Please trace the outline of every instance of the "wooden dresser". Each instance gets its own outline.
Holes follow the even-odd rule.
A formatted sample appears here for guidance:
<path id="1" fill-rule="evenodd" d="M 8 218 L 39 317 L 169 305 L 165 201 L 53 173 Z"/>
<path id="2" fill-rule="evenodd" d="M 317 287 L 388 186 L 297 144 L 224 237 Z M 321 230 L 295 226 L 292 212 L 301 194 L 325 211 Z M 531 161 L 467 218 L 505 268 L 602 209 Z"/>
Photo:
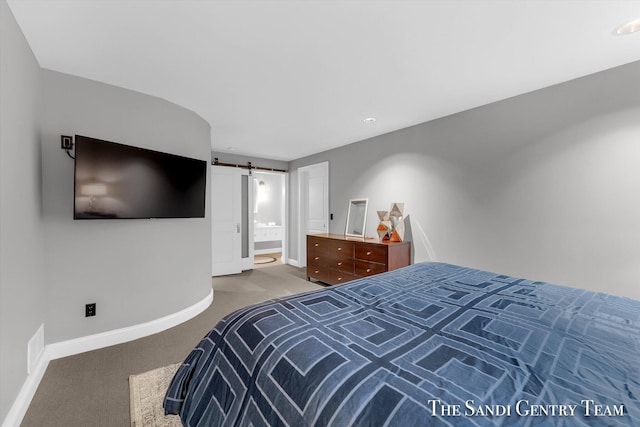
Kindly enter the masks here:
<path id="1" fill-rule="evenodd" d="M 307 280 L 313 278 L 328 284 L 335 284 L 344 283 L 357 278 L 373 275 L 397 269 L 409 265 L 411 248 L 410 242 L 379 242 L 374 239 L 347 238 L 341 235 L 325 234 L 307 235 Z"/>

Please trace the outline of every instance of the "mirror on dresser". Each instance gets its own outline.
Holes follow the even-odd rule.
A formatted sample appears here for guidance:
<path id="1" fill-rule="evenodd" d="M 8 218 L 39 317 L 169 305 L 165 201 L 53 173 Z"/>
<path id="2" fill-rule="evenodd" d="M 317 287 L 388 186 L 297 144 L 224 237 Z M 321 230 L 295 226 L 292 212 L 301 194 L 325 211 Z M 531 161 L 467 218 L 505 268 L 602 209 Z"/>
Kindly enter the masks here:
<path id="1" fill-rule="evenodd" d="M 366 220 L 368 199 L 351 199 L 349 202 L 347 219 L 346 223 L 345 236 L 356 237 L 365 237 L 365 231 Z"/>

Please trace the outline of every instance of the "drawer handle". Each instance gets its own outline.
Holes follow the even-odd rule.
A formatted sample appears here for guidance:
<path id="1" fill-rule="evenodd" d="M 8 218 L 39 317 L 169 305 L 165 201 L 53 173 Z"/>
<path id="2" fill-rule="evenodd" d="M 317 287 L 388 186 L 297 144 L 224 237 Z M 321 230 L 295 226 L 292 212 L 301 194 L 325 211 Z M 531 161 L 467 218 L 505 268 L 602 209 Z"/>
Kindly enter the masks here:
<path id="1" fill-rule="evenodd" d="M 369 250 L 366 254 L 367 256 L 371 255 L 371 253 Z"/>
<path id="2" fill-rule="evenodd" d="M 319 260 L 319 257 L 315 257 L 315 260 Z"/>
<path id="3" fill-rule="evenodd" d="M 338 277 L 337 281 L 338 279 L 338 281 L 342 281 L 342 277 Z"/>
<path id="4" fill-rule="evenodd" d="M 319 246 L 319 243 L 315 243 L 314 246 L 317 247 Z"/>
<path id="5" fill-rule="evenodd" d="M 343 249 L 340 247 L 338 247 L 338 251 L 341 251 Z"/>
<path id="6" fill-rule="evenodd" d="M 340 266 L 344 263 L 341 262 L 338 262 L 337 265 Z"/>
<path id="7" fill-rule="evenodd" d="M 369 267 L 366 271 L 367 273 L 371 272 L 371 270 Z"/>
<path id="8" fill-rule="evenodd" d="M 319 274 L 319 270 L 315 270 L 316 275 L 318 272 Z"/>

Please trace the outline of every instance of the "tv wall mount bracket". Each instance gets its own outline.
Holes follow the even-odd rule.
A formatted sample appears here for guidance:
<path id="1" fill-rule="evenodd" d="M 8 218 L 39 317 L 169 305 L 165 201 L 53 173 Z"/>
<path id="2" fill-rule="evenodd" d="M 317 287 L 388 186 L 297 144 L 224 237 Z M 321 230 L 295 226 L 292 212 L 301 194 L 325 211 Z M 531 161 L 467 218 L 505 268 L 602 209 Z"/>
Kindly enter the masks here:
<path id="1" fill-rule="evenodd" d="M 70 152 L 74 147 L 73 136 L 63 135 L 61 135 L 61 149 L 65 150 L 67 154 L 70 158 L 75 159 L 75 158 Z"/>

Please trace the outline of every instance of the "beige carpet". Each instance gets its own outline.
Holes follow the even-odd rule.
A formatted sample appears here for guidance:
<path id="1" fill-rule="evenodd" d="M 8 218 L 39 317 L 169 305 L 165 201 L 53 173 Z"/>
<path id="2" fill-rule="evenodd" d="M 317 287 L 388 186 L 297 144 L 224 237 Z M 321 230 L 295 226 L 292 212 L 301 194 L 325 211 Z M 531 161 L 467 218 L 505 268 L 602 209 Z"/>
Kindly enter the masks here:
<path id="1" fill-rule="evenodd" d="M 129 376 L 130 395 L 131 427 L 181 427 L 182 425 L 178 416 L 174 415 L 164 416 L 163 402 L 166 391 L 173 376 L 181 363 L 178 363 L 159 368 L 136 375 Z"/>
<path id="2" fill-rule="evenodd" d="M 141 339 L 51 361 L 20 427 L 119 427 L 131 425 L 129 376 L 172 364 L 185 358 L 206 333 L 224 316 L 237 309 L 266 300 L 321 288 L 322 284 L 306 281 L 306 270 L 286 265 L 274 266 L 268 263 L 269 267 L 252 270 L 240 274 L 213 278 L 214 303 L 201 314 L 186 322 L 162 332 Z M 150 301 L 154 298 L 163 298 L 163 295 L 154 295 Z"/>

